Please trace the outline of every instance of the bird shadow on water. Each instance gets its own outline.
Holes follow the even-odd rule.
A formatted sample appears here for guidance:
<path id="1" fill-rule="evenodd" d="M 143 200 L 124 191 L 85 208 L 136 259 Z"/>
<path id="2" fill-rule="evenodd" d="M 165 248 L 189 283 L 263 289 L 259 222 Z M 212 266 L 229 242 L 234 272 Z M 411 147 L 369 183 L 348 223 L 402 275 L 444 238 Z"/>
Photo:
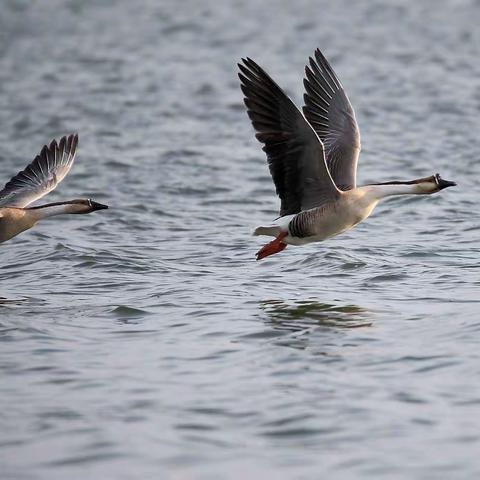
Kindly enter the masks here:
<path id="1" fill-rule="evenodd" d="M 373 313 L 366 309 L 352 304 L 324 303 L 313 300 L 288 301 L 271 299 L 262 301 L 259 306 L 262 312 L 261 317 L 265 324 L 278 334 L 276 343 L 297 348 L 304 348 L 311 334 L 324 332 L 328 335 L 345 332 L 351 329 L 365 328 L 373 326 Z"/>

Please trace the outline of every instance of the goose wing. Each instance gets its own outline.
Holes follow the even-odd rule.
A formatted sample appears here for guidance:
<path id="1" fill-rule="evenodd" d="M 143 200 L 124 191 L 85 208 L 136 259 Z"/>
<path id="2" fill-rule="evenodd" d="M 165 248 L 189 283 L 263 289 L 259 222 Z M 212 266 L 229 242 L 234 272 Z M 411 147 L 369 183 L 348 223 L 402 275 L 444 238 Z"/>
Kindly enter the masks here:
<path id="1" fill-rule="evenodd" d="M 318 48 L 315 52 L 315 58 L 310 57 L 309 63 L 306 67 L 306 78 L 304 84 L 306 91 L 304 98 L 305 104 L 303 111 L 305 116 L 324 144 L 326 159 L 329 170 L 334 181 L 338 188 L 342 190 L 348 190 L 356 187 L 356 174 L 358 158 L 360 150 L 360 134 L 353 108 L 345 92 L 341 83 L 330 65 Z"/>
<path id="2" fill-rule="evenodd" d="M 78 134 L 62 137 L 59 142 L 53 140 L 49 146 L 45 145 L 33 161 L 24 170 L 20 172 L 11 179 L 0 192 L 0 206 L 5 206 L 23 208 L 42 197 L 54 189 L 60 183 L 70 170 L 73 163 L 78 142 Z"/>
<path id="3" fill-rule="evenodd" d="M 239 64 L 241 85 L 248 114 L 257 133 L 256 137 L 264 145 L 263 149 L 266 153 L 269 167 L 281 203 L 280 216 L 288 215 L 319 206 L 337 199 L 340 193 L 330 175 L 325 160 L 323 144 L 301 112 L 290 99 L 262 68 L 250 59 L 242 59 L 243 64 Z"/>

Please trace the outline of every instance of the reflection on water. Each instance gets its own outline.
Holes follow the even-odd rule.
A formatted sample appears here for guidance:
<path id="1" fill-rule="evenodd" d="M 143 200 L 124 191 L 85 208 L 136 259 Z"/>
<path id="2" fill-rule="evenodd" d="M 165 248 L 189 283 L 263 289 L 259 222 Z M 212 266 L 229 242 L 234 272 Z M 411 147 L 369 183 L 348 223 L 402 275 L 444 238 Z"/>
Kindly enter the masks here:
<path id="1" fill-rule="evenodd" d="M 28 301 L 28 299 L 26 298 L 9 299 L 4 297 L 0 297 L 0 305 L 9 305 L 13 304 L 14 305 L 23 303 Z"/>
<path id="2" fill-rule="evenodd" d="M 263 311 L 268 317 L 266 322 L 277 330 L 285 330 L 294 332 L 298 332 L 311 329 L 316 327 L 347 328 L 351 328 L 368 327 L 372 325 L 371 313 L 367 310 L 358 306 L 349 304 L 334 304 L 308 300 L 288 303 L 281 300 L 265 300 L 260 305 Z"/>

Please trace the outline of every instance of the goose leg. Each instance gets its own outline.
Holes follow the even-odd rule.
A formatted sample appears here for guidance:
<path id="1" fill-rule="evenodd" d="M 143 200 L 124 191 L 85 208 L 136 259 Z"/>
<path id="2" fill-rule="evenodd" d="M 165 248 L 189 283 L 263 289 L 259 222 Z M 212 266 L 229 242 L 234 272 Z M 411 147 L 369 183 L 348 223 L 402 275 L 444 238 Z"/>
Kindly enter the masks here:
<path id="1" fill-rule="evenodd" d="M 286 248 L 288 245 L 281 240 L 288 235 L 288 232 L 281 232 L 275 239 L 267 244 L 259 250 L 256 254 L 256 261 L 260 260 L 266 257 L 280 252 Z"/>

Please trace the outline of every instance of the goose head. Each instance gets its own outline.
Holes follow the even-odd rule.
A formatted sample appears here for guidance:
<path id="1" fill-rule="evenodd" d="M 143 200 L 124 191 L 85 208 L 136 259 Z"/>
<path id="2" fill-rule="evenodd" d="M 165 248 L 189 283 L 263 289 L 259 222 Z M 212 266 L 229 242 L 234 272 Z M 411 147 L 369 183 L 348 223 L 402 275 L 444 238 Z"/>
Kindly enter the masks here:
<path id="1" fill-rule="evenodd" d="M 414 181 L 417 183 L 417 187 L 422 193 L 429 194 L 435 193 L 439 191 L 452 186 L 456 186 L 456 182 L 446 180 L 441 177 L 437 172 L 436 174 L 429 177 L 424 178 Z"/>
<path id="2" fill-rule="evenodd" d="M 110 208 L 106 205 L 98 203 L 90 199 L 75 199 L 64 203 L 70 205 L 69 209 L 70 211 L 69 213 L 81 214 L 85 214 L 102 209 L 106 209 Z"/>

